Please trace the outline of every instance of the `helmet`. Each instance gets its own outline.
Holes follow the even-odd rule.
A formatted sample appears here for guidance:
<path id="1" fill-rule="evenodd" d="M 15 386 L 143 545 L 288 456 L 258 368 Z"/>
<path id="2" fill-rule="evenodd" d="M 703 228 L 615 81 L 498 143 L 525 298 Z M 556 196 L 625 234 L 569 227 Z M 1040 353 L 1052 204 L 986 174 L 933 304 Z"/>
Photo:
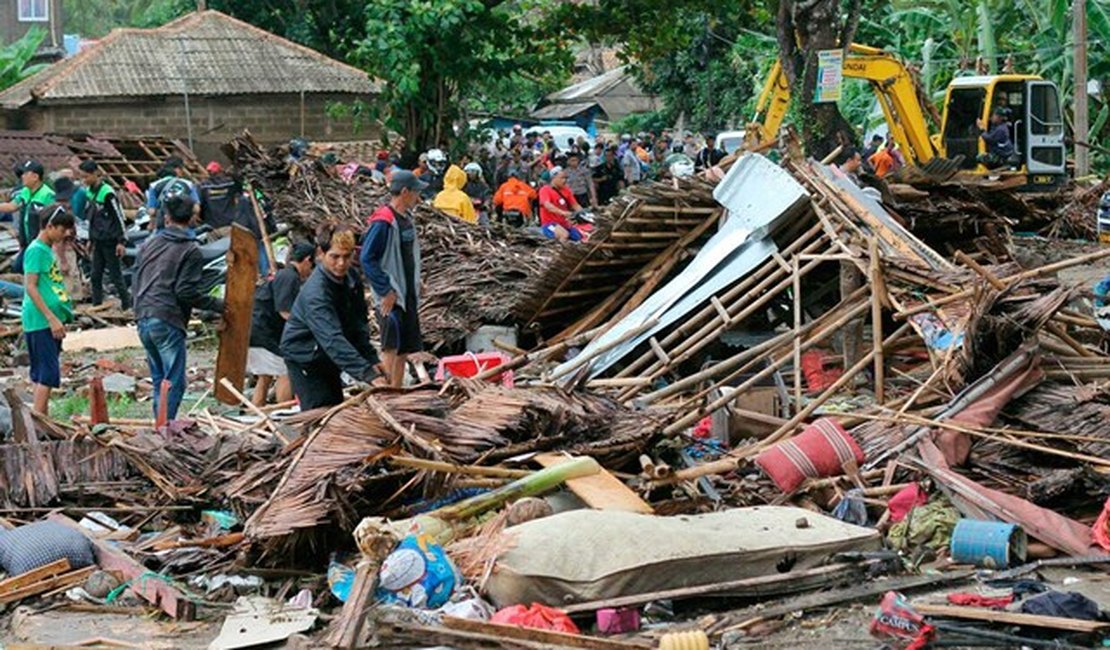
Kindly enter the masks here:
<path id="1" fill-rule="evenodd" d="M 162 198 L 162 203 L 165 210 L 175 221 L 180 221 L 192 216 L 194 205 L 194 201 L 186 188 L 177 184 L 167 188 Z"/>
<path id="2" fill-rule="evenodd" d="M 428 161 L 428 165 L 431 170 L 438 174 L 442 174 L 446 170 L 448 162 L 447 157 L 443 151 L 437 148 L 436 149 L 432 149 L 427 152 Z"/>
<path id="3" fill-rule="evenodd" d="M 290 155 L 295 158 L 300 158 L 307 152 L 309 145 L 307 141 L 303 138 L 295 138 L 290 141 L 289 145 Z"/>
<path id="4" fill-rule="evenodd" d="M 464 171 L 468 174 L 472 173 L 477 174 L 480 178 L 482 175 L 482 168 L 478 163 L 474 162 L 469 162 L 464 167 Z"/>
<path id="5" fill-rule="evenodd" d="M 1099 206 L 1100 210 L 1105 211 L 1110 211 L 1110 190 L 1102 195 L 1100 199 Z"/>

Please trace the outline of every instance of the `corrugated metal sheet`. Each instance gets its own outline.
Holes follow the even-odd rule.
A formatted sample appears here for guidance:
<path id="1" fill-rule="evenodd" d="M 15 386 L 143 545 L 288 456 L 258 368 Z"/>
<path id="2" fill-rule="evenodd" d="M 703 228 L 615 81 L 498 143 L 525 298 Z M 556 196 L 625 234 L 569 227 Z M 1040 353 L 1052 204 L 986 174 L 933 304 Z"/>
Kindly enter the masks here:
<path id="1" fill-rule="evenodd" d="M 216 11 L 195 13 L 156 29 L 117 29 L 96 45 L 1 93 L 0 106 L 15 109 L 35 99 L 48 100 L 174 95 L 186 92 L 198 95 L 301 93 L 343 93 L 368 94 L 379 89 L 364 72 Z"/>
<path id="2" fill-rule="evenodd" d="M 714 192 L 714 197 L 729 210 L 728 218 L 719 232 L 712 237 L 689 264 L 673 279 L 654 293 L 627 316 L 589 344 L 582 354 L 588 355 L 657 318 L 657 323 L 637 336 L 601 355 L 592 363 L 590 375 L 597 376 L 616 363 L 642 343 L 679 320 L 729 286 L 740 280 L 778 250 L 768 234 L 783 220 L 797 213 L 798 206 L 805 204 L 809 197 L 805 189 L 786 172 L 760 154 L 748 154 L 735 163 Z M 572 361 L 555 370 L 553 374 L 558 376 Z"/>

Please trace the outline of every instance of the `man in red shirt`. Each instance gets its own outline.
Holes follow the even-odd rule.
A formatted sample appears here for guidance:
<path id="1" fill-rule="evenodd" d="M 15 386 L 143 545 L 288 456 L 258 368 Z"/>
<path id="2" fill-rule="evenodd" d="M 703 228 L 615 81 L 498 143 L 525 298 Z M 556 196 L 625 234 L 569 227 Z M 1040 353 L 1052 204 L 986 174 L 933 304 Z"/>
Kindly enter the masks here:
<path id="1" fill-rule="evenodd" d="M 577 242 L 583 239 L 581 231 L 569 222 L 574 212 L 581 209 L 567 185 L 567 173 L 560 167 L 555 167 L 550 170 L 551 184 L 539 189 L 540 217 L 541 227 L 545 236 L 562 241 L 568 240 Z"/>

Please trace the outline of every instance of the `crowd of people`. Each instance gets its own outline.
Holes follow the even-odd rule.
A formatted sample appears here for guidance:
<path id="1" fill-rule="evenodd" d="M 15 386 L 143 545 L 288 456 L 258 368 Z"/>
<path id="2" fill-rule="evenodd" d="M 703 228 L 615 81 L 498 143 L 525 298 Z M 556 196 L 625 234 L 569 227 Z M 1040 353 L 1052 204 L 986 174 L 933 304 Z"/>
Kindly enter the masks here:
<path id="1" fill-rule="evenodd" d="M 534 227 L 548 237 L 578 242 L 589 237 L 591 211 L 606 205 L 626 187 L 647 181 L 687 175 L 717 164 L 727 153 L 715 147 L 715 136 L 686 133 L 680 140 L 667 129 L 659 133 L 624 134 L 610 141 L 600 135 L 591 143 L 583 134 L 559 143 L 551 130 L 540 127 L 526 130 L 522 125 L 514 125 L 512 129 L 495 133 L 488 141 L 474 144 L 451 160 L 444 144 L 408 161 L 400 153 L 380 152 L 372 168 L 347 165 L 349 175 L 364 169 L 387 180 L 395 171 L 408 169 L 428 184 L 422 195 L 440 210 L 469 223 L 482 224 L 498 221 L 514 227 Z"/>

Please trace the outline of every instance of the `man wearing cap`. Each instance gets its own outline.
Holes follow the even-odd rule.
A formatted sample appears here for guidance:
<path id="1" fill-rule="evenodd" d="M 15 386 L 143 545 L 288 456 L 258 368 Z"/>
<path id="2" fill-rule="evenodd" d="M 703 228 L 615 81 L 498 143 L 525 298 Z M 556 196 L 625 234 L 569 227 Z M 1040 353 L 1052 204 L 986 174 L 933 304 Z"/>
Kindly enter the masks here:
<path id="1" fill-rule="evenodd" d="M 567 175 L 565 170 L 560 167 L 555 167 L 550 170 L 551 184 L 540 188 L 539 195 L 541 228 L 545 236 L 562 241 L 568 240 L 577 242 L 582 240 L 582 233 L 569 222 L 575 211 L 580 210 L 580 206 L 567 186 Z"/>
<path id="2" fill-rule="evenodd" d="M 161 401 L 161 386 L 163 379 L 170 382 L 166 406 L 167 420 L 174 420 L 186 389 L 186 328 L 194 307 L 222 313 L 223 301 L 210 296 L 202 290 L 203 258 L 190 224 L 195 214 L 195 204 L 189 194 L 174 194 L 165 197 L 166 226 L 141 245 L 135 264 L 134 286 L 134 314 L 137 321 L 140 339 L 146 352 L 153 385 L 153 412 L 158 418 Z"/>
<path id="3" fill-rule="evenodd" d="M 23 273 L 22 262 L 25 250 L 38 235 L 42 216 L 46 209 L 56 202 L 55 194 L 52 188 L 44 183 L 45 171 L 43 166 L 35 160 L 28 160 L 18 167 L 22 187 L 13 197 L 11 202 L 0 203 L 0 212 L 19 212 L 17 227 L 17 233 L 20 246 L 20 253 L 13 262 L 12 269 L 18 273 Z"/>
<path id="4" fill-rule="evenodd" d="M 252 325 L 246 370 L 257 378 L 251 402 L 259 406 L 264 405 L 270 387 L 276 377 L 276 402 L 281 403 L 293 399 L 293 391 L 280 350 L 281 337 L 302 284 L 311 274 L 314 268 L 315 246 L 307 242 L 299 242 L 290 251 L 286 266 L 256 289 L 252 317 Z"/>
<path id="5" fill-rule="evenodd" d="M 103 303 L 104 274 L 106 270 L 119 295 L 122 309 L 130 309 L 130 295 L 122 274 L 120 259 L 125 253 L 125 225 L 123 209 L 113 188 L 104 180 L 96 162 L 90 159 L 80 162 L 79 169 L 85 186 L 86 204 L 84 217 L 88 222 L 88 230 L 91 249 L 91 270 L 90 277 L 93 306 Z"/>
<path id="6" fill-rule="evenodd" d="M 159 178 L 148 188 L 146 207 L 154 212 L 154 217 L 151 221 L 150 229 L 159 230 L 164 227 L 165 217 L 165 209 L 163 198 L 172 194 L 171 188 L 179 188 L 183 191 L 187 191 L 192 200 L 194 213 L 191 222 L 200 216 L 200 198 L 194 183 L 184 177 L 186 172 L 184 162 L 180 157 L 169 157 L 159 171 Z"/>
<path id="7" fill-rule="evenodd" d="M 420 193 L 426 185 L 410 172 L 401 171 L 394 174 L 390 184 L 390 201 L 376 210 L 369 219 L 369 228 L 362 245 L 361 266 L 371 285 L 373 298 L 378 310 L 382 354 L 385 373 L 393 387 L 401 387 L 408 355 L 423 350 L 423 344 L 418 312 L 421 262 L 419 243 L 410 211 L 420 200 Z"/>
<path id="8" fill-rule="evenodd" d="M 348 227 L 326 224 L 317 231 L 316 244 L 319 251 L 318 265 L 303 285 L 294 303 L 282 335 L 280 346 L 292 387 L 303 411 L 337 405 L 343 401 L 343 372 L 355 380 L 370 383 L 380 376 L 378 356 L 370 342 L 368 311 L 362 278 L 353 265 L 356 246 L 354 233 Z"/>

